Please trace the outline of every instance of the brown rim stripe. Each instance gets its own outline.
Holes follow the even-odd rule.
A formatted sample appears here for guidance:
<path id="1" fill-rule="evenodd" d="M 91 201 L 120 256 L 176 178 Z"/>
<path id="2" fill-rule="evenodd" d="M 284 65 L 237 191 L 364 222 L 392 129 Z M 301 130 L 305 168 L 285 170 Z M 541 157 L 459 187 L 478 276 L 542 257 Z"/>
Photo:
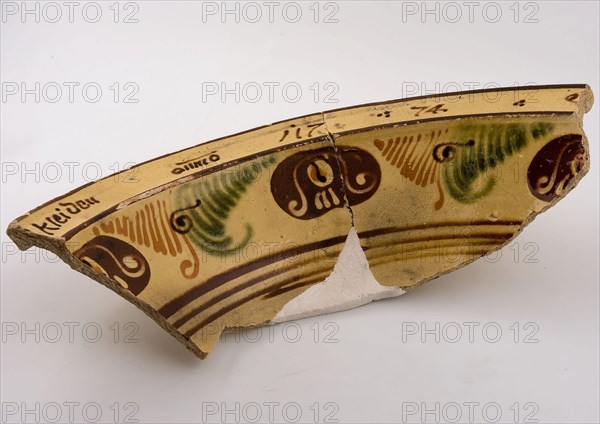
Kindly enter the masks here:
<path id="1" fill-rule="evenodd" d="M 268 299 L 276 297 L 286 293 L 293 290 L 306 286 L 315 284 L 314 282 L 310 281 L 306 282 L 299 282 L 286 287 L 282 287 L 272 292 L 265 295 L 263 296 Z"/>
<path id="2" fill-rule="evenodd" d="M 322 112 L 324 114 L 342 111 L 355 108 L 390 104 L 394 103 L 407 102 L 425 99 L 450 97 L 494 92 L 517 91 L 531 91 L 557 89 L 584 89 L 589 85 L 585 84 L 548 84 L 546 85 L 536 85 L 512 87 L 504 87 L 470 90 L 442 93 L 431 94 L 377 102 L 373 102 L 335 109 L 329 110 Z M 283 120 L 276 123 L 284 122 Z"/>
<path id="3" fill-rule="evenodd" d="M 453 120 L 475 118 L 483 118 L 500 116 L 508 118 L 515 116 L 525 116 L 556 115 L 565 116 L 574 114 L 574 112 L 568 111 L 525 111 L 521 112 L 516 111 L 512 112 L 507 112 L 489 113 L 475 114 L 457 115 L 449 117 L 439 117 L 420 119 L 408 121 L 400 121 L 366 127 L 345 131 L 336 132 L 332 133 L 335 138 L 338 138 L 342 136 L 361 133 L 379 129 L 383 129 L 391 127 L 399 127 L 419 124 L 427 122 L 431 122 L 447 120 Z"/>
<path id="4" fill-rule="evenodd" d="M 262 275 L 257 276 L 218 295 L 213 297 L 209 300 L 198 306 L 183 316 L 172 324 L 176 327 L 180 327 L 188 321 L 204 310 L 212 306 L 233 295 L 257 284 L 263 281 L 282 274 L 297 267 L 295 266 L 289 266 L 287 267 L 279 268 Z M 285 280 L 287 283 L 294 282 L 303 278 L 307 277 L 307 275 L 298 275 Z M 318 275 L 331 272 L 327 269 L 326 272 L 322 270 L 316 274 Z M 309 264 L 312 261 L 308 261 Z"/>
<path id="5" fill-rule="evenodd" d="M 268 287 L 251 294 L 214 313 L 192 328 L 185 333 L 186 337 L 191 337 L 201 329 L 231 311 L 246 303 L 280 288 L 288 282 L 284 282 L 271 287 Z M 314 283 L 320 281 L 320 277 L 315 279 L 307 280 L 306 284 Z"/>
<path id="6" fill-rule="evenodd" d="M 408 231 L 443 227 L 454 226 L 463 226 L 467 225 L 484 226 L 520 226 L 523 222 L 515 220 L 503 220 L 493 221 L 479 220 L 477 221 L 468 222 L 462 221 L 455 221 L 441 222 L 430 224 L 419 224 L 402 227 L 387 227 L 379 229 L 364 231 L 358 234 L 360 239 L 365 238 L 369 238 L 404 231 Z"/>
<path id="7" fill-rule="evenodd" d="M 344 235 L 292 248 L 266 256 L 245 264 L 241 265 L 210 278 L 200 285 L 192 289 L 161 307 L 158 312 L 166 318 L 168 318 L 194 300 L 227 282 L 250 272 L 286 259 L 295 256 L 315 250 L 333 246 L 344 242 L 348 236 Z"/>
<path id="8" fill-rule="evenodd" d="M 198 324 L 193 327 L 184 334 L 189 338 L 200 330 L 229 312 L 259 297 L 263 296 L 274 297 L 282 294 L 286 292 L 300 287 L 313 284 L 323 280 L 319 277 L 296 283 L 289 287 L 285 287 L 289 282 L 289 280 L 263 289 L 249 295 L 215 312 Z M 492 249 L 469 249 L 469 246 L 466 246 L 462 249 L 451 253 L 452 256 L 467 254 L 473 256 L 487 253 Z M 373 266 L 383 265 L 394 260 L 393 254 L 378 257 L 374 262 Z M 437 255 L 437 252 L 424 252 L 420 255 L 415 257 L 417 259 L 424 257 Z"/>
<path id="9" fill-rule="evenodd" d="M 378 251 L 371 251 L 367 258 L 375 260 L 390 256 L 401 256 L 404 254 L 413 254 L 416 252 L 424 252 L 439 249 L 437 246 L 431 247 L 414 246 L 409 248 L 398 250 L 379 248 Z M 492 240 L 488 239 L 477 239 L 479 240 L 466 243 L 454 242 L 445 244 L 442 248 L 467 248 L 477 246 L 490 246 L 495 247 L 499 245 Z M 508 238 L 502 240 L 507 240 Z"/>
<path id="10" fill-rule="evenodd" d="M 216 165 L 211 168 L 191 173 L 185 176 L 169 182 L 157 187 L 151 188 L 130 198 L 124 200 L 114 205 L 61 235 L 63 239 L 68 240 L 76 234 L 106 216 L 116 211 L 119 206 L 123 205 L 128 206 L 142 200 L 145 200 L 157 194 L 181 184 L 210 175 L 223 169 L 240 164 L 266 156 L 270 154 L 323 141 L 329 141 L 329 136 L 322 136 L 296 143 L 278 147 Z M 143 196 L 147 193 L 152 193 L 152 196 Z"/>
<path id="11" fill-rule="evenodd" d="M 448 256 L 466 255 L 470 256 L 475 257 L 489 253 L 491 249 L 469 249 L 466 246 L 462 251 L 460 250 L 448 254 Z M 369 265 L 375 267 L 377 266 L 386 264 L 395 260 L 392 254 L 388 257 L 384 256 L 374 259 L 372 264 Z M 438 252 L 424 252 L 420 255 L 415 255 L 413 259 L 420 259 L 424 257 L 438 256 Z M 452 264 L 457 265 L 457 262 Z"/>
<path id="12" fill-rule="evenodd" d="M 301 264 L 294 264 L 294 265 L 274 270 L 262 275 L 255 277 L 216 296 L 198 306 L 183 316 L 172 324 L 176 327 L 180 327 L 203 311 L 226 299 L 240 292 L 261 282 L 294 269 Z M 483 239 L 488 241 L 467 243 L 467 246 L 472 245 L 494 245 L 492 241 L 504 241 L 511 237 L 513 233 L 506 233 L 503 235 L 496 233 L 484 233 L 480 234 L 474 234 L 464 237 L 441 236 L 432 238 L 424 237 L 413 238 L 408 240 L 402 240 L 402 243 L 411 243 L 423 241 L 473 239 Z M 432 248 L 422 248 L 418 246 L 414 246 L 411 248 L 402 250 L 400 252 L 387 249 L 383 255 L 369 256 L 374 258 L 411 252 L 412 251 L 426 250 Z M 307 277 L 307 275 L 298 275 L 286 280 L 288 283 L 297 281 Z M 322 270 L 313 275 L 323 276 L 325 274 L 329 274 L 329 269 L 324 271 Z M 281 293 L 275 294 L 273 296 L 284 293 L 285 291 L 292 290 L 292 288 L 285 288 L 285 290 L 280 289 Z M 465 243 L 455 243 L 454 246 L 465 246 Z M 451 244 L 445 247 L 452 247 Z"/>
<path id="13" fill-rule="evenodd" d="M 325 135 L 295 143 L 281 146 L 259 153 L 232 160 L 215 166 L 206 170 L 199 171 L 174 180 L 160 186 L 151 188 L 146 191 L 112 206 L 108 209 L 68 231 L 62 235 L 63 239 L 68 240 L 76 234 L 95 222 L 114 212 L 120 204 L 124 204 L 128 205 L 147 198 L 142 195 L 151 191 L 154 195 L 178 185 L 212 174 L 225 168 L 246 162 L 270 154 L 291 149 L 305 145 L 323 141 L 331 141 L 329 136 Z M 430 118 L 408 121 L 402 121 L 394 122 L 342 132 L 329 133 L 330 136 L 337 138 L 346 135 L 354 134 L 377 129 L 412 125 L 429 122 L 448 120 L 490 117 L 497 116 L 501 116 L 505 117 L 527 115 L 535 116 L 540 115 L 572 115 L 574 112 L 566 111 L 550 111 L 528 112 L 521 112 L 472 114 L 449 117 L 440 117 Z M 57 198 L 33 210 L 34 211 L 60 198 Z M 69 195 L 84 187 L 84 186 L 67 193 Z"/>
<path id="14" fill-rule="evenodd" d="M 347 236 L 338 236 L 332 238 L 295 247 L 260 258 L 211 277 L 203 283 L 172 300 L 160 308 L 158 312 L 166 318 L 168 318 L 193 301 L 226 283 L 234 279 L 265 266 L 273 264 L 297 255 L 307 253 L 320 248 L 329 247 L 345 242 Z M 451 221 L 452 222 L 416 225 L 403 227 L 390 227 L 376 230 L 372 230 L 359 233 L 359 238 L 368 238 L 377 236 L 405 231 L 465 225 L 465 222 Z M 466 224 L 471 225 L 485 226 L 488 225 L 492 226 L 499 225 L 520 225 L 519 221 L 497 221 L 493 222 L 485 221 L 475 221 Z"/>
<path id="15" fill-rule="evenodd" d="M 442 235 L 414 237 L 412 238 L 399 240 L 395 245 L 400 245 L 432 241 L 457 240 L 482 239 L 502 242 L 511 237 L 515 233 L 475 233 L 459 235 Z M 383 248 L 391 249 L 390 248 L 387 241 L 380 243 L 361 247 L 365 253 Z"/>
<path id="16" fill-rule="evenodd" d="M 150 159 L 139 163 L 129 169 L 123 170 L 106 176 L 98 180 L 89 182 L 70 191 L 61 196 L 48 201 L 31 210 L 29 213 L 34 212 L 54 202 L 62 199 L 92 184 L 118 175 L 160 159 L 189 150 L 214 143 L 225 139 L 243 135 L 248 133 L 275 125 L 308 117 L 321 114 L 323 123 L 325 114 L 356 108 L 383 105 L 432 98 L 446 97 L 477 94 L 489 92 L 520 91 L 548 90 L 555 89 L 584 89 L 589 86 L 586 84 L 549 84 L 545 85 L 510 87 L 503 87 L 442 93 L 410 97 L 389 100 L 385 101 L 365 103 L 321 112 L 315 112 L 287 119 L 276 121 L 269 124 L 262 125 L 246 130 L 203 142 Z M 22 215 L 17 220 L 26 216 Z"/>

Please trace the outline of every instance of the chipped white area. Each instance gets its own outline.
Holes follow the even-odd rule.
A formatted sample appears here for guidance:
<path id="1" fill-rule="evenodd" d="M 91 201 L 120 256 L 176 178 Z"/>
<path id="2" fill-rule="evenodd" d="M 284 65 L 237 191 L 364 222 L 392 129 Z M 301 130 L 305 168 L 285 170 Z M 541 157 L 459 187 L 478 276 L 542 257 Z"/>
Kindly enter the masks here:
<path id="1" fill-rule="evenodd" d="M 367 260 L 360 246 L 359 239 L 354 227 L 349 233 L 343 249 L 331 275 L 322 282 L 311 287 L 285 305 L 272 322 L 276 323 L 350 309 L 380 299 L 397 296 L 406 293 L 402 288 L 383 286 L 378 283 L 369 269 Z"/>

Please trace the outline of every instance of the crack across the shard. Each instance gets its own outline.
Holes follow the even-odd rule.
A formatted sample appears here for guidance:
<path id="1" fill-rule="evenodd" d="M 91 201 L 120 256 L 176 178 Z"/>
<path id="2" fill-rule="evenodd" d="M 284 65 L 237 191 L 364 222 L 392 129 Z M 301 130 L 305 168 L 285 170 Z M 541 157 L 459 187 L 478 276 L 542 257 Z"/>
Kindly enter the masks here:
<path id="1" fill-rule="evenodd" d="M 349 212 L 351 217 L 351 226 L 349 230 L 348 237 L 344 245 L 344 249 L 348 248 L 347 243 L 355 244 L 356 252 L 360 252 L 362 259 L 357 262 L 363 262 L 365 266 L 358 267 L 368 273 L 368 277 L 366 277 L 366 282 L 370 279 L 375 283 L 378 288 L 370 295 L 374 296 L 368 301 L 399 295 L 405 292 L 403 289 L 394 287 L 387 290 L 382 290 L 383 285 L 380 283 L 370 269 L 370 263 L 364 252 L 363 246 L 361 246 L 355 223 L 355 217 L 347 195 L 347 186 L 342 166 L 341 155 L 335 140 L 335 136 L 329 130 L 327 121 L 323 112 L 321 112 L 321 118 L 328 136 L 333 147 L 340 175 L 341 183 L 341 191 L 344 198 L 344 203 L 346 208 Z M 335 266 L 338 266 L 339 256 Z M 341 310 L 348 308 L 339 308 Z M 396 292 L 400 289 L 400 293 Z"/>
<path id="2" fill-rule="evenodd" d="M 354 228 L 354 214 L 347 196 L 346 186 L 346 182 L 342 170 L 342 166 L 338 149 L 336 144 L 334 135 L 330 132 L 325 118 L 325 114 L 321 111 L 321 118 L 322 120 L 329 139 L 332 144 L 334 151 L 335 155 L 335 159 L 337 163 L 337 167 L 340 173 L 341 185 L 341 191 L 344 199 L 344 203 L 345 207 L 349 212 L 351 217 L 351 228 Z"/>

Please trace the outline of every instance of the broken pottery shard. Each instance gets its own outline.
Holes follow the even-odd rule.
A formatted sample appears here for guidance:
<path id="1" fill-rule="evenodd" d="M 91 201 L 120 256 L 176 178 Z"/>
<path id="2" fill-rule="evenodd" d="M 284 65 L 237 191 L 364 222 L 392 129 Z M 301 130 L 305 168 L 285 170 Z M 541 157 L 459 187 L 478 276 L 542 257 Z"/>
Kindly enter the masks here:
<path id="1" fill-rule="evenodd" d="M 7 233 L 22 250 L 34 245 L 53 251 L 69 265 L 134 303 L 200 358 L 213 349 L 223 330 L 271 323 L 354 307 L 379 298 L 394 296 L 502 247 L 539 213 L 555 203 L 576 185 L 589 168 L 588 145 L 582 127 L 582 115 L 592 107 L 592 93 L 587 85 L 561 85 L 473 91 L 376 103 L 303 116 L 205 143 L 136 166 L 132 185 L 123 178 L 107 177 L 48 202 L 11 223 Z"/>

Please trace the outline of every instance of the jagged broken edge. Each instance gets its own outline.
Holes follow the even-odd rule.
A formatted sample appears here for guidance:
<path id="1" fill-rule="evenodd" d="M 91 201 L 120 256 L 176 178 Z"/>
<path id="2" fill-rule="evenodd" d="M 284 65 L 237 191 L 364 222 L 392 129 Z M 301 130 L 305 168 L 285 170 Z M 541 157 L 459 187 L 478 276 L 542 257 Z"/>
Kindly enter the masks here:
<path id="1" fill-rule="evenodd" d="M 37 235 L 20 225 L 17 221 L 30 214 L 28 213 L 12 221 L 9 225 L 6 232 L 20 250 L 26 250 L 33 246 L 45 249 L 55 254 L 73 269 L 93 279 L 116 293 L 136 306 L 157 323 L 196 356 L 201 359 L 205 359 L 209 352 L 204 352 L 187 337 L 181 333 L 153 308 L 138 298 L 122 286 L 118 282 L 86 265 L 68 250 L 65 238 Z M 582 141 L 584 145 L 586 154 L 585 162 L 586 166 L 568 183 L 562 194 L 551 201 L 539 212 L 531 212 L 512 237 L 488 252 L 485 256 L 503 248 L 515 239 L 535 218 L 539 214 L 550 208 L 570 192 L 589 171 L 590 164 L 588 139 L 583 129 L 583 115 L 591 110 L 594 99 L 590 86 L 586 85 L 579 102 L 577 110 L 572 115 L 577 121 L 582 133 Z M 452 268 L 439 273 L 410 286 L 396 286 L 406 291 L 410 291 L 427 282 L 463 267 L 482 257 L 470 259 Z M 266 321 L 249 325 L 223 328 L 222 332 L 235 329 L 257 327 L 270 323 Z M 59 198 L 66 196 L 96 182 L 93 181 L 58 197 Z M 345 203 L 353 221 L 350 229 L 354 227 L 354 217 L 344 192 Z M 328 136 L 336 153 L 335 136 L 327 130 Z M 178 152 L 172 152 L 139 164 L 138 166 L 172 154 Z M 53 202 L 56 198 L 48 201 L 37 208 L 42 207 Z M 108 178 L 118 174 L 123 171 L 104 177 Z M 323 121 L 327 127 L 323 112 Z M 510 112 L 505 115 L 510 117 Z"/>

